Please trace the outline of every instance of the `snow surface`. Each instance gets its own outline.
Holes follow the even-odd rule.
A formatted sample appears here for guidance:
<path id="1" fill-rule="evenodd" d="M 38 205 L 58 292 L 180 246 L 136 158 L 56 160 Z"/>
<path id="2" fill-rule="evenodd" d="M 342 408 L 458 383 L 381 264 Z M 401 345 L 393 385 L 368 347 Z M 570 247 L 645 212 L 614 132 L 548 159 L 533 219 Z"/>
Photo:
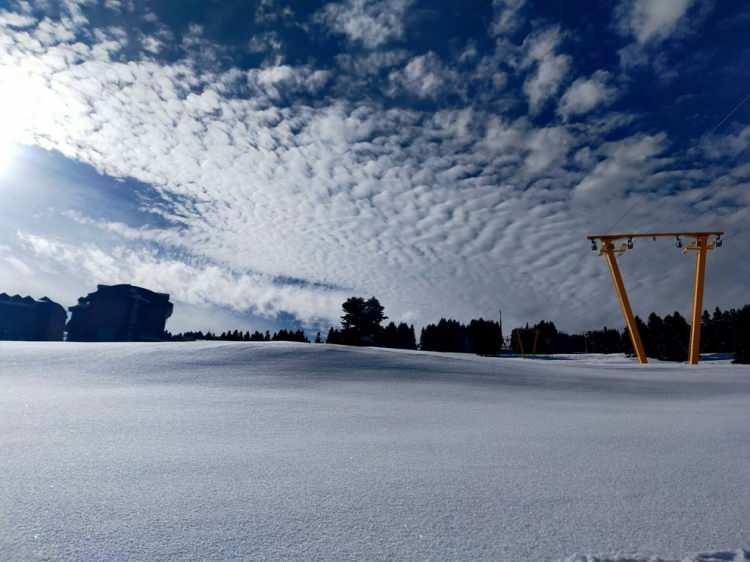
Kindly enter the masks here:
<path id="1" fill-rule="evenodd" d="M 111 560 L 262 559 L 439 559 L 595 562 L 637 560 L 750 560 L 744 550 L 750 533 L 750 368 L 717 361 L 695 367 L 662 363 L 641 367 L 626 359 L 591 356 L 542 360 L 478 357 L 284 343 L 75 344 L 74 343 L 0 343 L 0 558 L 11 560 L 60 559 Z"/>

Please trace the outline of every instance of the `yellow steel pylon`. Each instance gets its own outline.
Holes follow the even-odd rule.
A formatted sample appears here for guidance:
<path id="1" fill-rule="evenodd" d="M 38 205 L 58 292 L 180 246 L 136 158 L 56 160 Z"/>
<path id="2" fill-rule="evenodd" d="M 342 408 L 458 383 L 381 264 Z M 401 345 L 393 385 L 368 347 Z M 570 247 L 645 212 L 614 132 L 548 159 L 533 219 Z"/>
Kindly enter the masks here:
<path id="1" fill-rule="evenodd" d="M 702 310 L 707 252 L 722 245 L 721 236 L 724 232 L 714 231 L 712 232 L 670 232 L 591 235 L 587 237 L 592 243 L 593 249 L 597 250 L 596 241 L 602 242 L 599 254 L 605 257 L 610 271 L 615 289 L 628 329 L 634 349 L 640 363 L 644 364 L 648 361 L 617 262 L 617 256 L 633 248 L 633 238 L 657 238 L 672 237 L 676 239 L 678 248 L 682 248 L 683 252 L 696 251 L 696 266 L 694 283 L 689 358 L 689 364 L 697 364 L 699 360 Z M 681 237 L 694 240 L 683 248 Z M 621 240 L 628 240 L 617 247 L 615 243 Z"/>

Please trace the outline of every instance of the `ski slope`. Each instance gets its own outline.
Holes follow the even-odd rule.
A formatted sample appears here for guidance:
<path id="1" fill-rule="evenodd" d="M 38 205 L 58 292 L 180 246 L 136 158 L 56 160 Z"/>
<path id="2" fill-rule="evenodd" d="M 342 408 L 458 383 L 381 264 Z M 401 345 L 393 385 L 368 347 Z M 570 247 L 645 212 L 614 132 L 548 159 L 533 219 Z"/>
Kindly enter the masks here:
<path id="1" fill-rule="evenodd" d="M 698 367 L 661 363 L 640 367 L 626 359 L 597 356 L 550 359 L 495 358 L 284 343 L 223 343 L 97 344 L 0 342 L 0 558 L 10 560 L 275 560 L 424 559 L 599 562 L 621 560 L 750 560 L 745 549 L 750 541 L 750 368 L 709 361 Z"/>

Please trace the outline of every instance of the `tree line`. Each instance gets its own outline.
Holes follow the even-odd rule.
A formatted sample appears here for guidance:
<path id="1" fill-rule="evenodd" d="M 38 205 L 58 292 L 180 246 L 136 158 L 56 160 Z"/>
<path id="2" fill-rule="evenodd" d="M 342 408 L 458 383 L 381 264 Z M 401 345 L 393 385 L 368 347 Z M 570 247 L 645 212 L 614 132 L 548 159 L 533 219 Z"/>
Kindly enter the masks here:
<path id="1" fill-rule="evenodd" d="M 271 334 L 268 330 L 264 333 L 256 330 L 252 334 L 248 331 L 243 332 L 236 330 L 223 332 L 218 335 L 210 331 L 205 332 L 201 331 L 189 331 L 173 334 L 168 331 L 164 332 L 163 339 L 169 341 L 194 341 L 198 340 L 219 341 L 243 341 L 248 342 L 289 341 L 309 343 L 309 339 L 306 336 L 303 330 L 289 330 L 283 329 Z"/>
<path id="2" fill-rule="evenodd" d="M 489 355 L 501 353 L 503 345 L 503 338 L 501 326 L 498 322 L 481 319 L 473 319 L 466 325 L 452 319 L 442 318 L 437 324 L 429 324 L 422 329 L 420 339 L 420 348 L 429 351 L 438 351 L 472 353 L 483 355 Z"/>
<path id="3" fill-rule="evenodd" d="M 511 351 L 518 353 L 532 354 L 575 353 L 622 353 L 633 355 L 634 351 L 627 327 L 621 331 L 605 327 L 580 334 L 568 334 L 557 330 L 553 322 L 542 321 L 534 325 L 514 329 L 511 334 Z M 717 307 L 712 314 L 705 310 L 702 316 L 701 342 L 700 353 L 717 353 L 734 354 L 736 363 L 750 363 L 750 304 L 742 308 L 723 311 Z M 667 361 L 686 361 L 688 357 L 690 325 L 680 313 L 676 311 L 663 317 L 651 312 L 645 323 L 639 316 L 635 318 L 647 357 Z"/>
<path id="4" fill-rule="evenodd" d="M 508 343 L 504 341 L 501 323 L 480 318 L 465 324 L 451 318 L 441 318 L 436 324 L 429 324 L 422 328 L 418 343 L 413 325 L 390 322 L 384 325 L 388 318 L 383 307 L 377 298 L 350 297 L 342 305 L 343 313 L 339 327 L 330 327 L 325 343 L 360 346 L 371 346 L 444 352 L 476 353 L 482 355 L 493 355 L 509 351 L 520 354 L 598 353 L 621 353 L 633 355 L 632 345 L 627 329 L 621 330 L 606 327 L 579 334 L 569 334 L 558 330 L 552 321 L 543 320 L 534 324 L 512 329 Z M 742 308 L 723 311 L 717 307 L 711 315 L 707 310 L 702 317 L 701 352 L 734 354 L 737 363 L 750 363 L 750 304 Z M 649 357 L 667 361 L 686 361 L 688 356 L 690 325 L 678 311 L 662 317 L 652 312 L 645 322 L 638 316 L 636 320 L 646 353 Z M 211 332 L 186 332 L 173 335 L 166 331 L 165 339 L 174 340 L 279 341 L 309 342 L 303 330 L 283 330 L 273 333 L 230 331 L 216 335 Z M 314 342 L 321 344 L 323 340 L 319 332 Z"/>
<path id="5" fill-rule="evenodd" d="M 330 328 L 326 343 L 353 345 L 364 345 L 408 349 L 419 349 L 431 351 L 448 351 L 485 354 L 499 353 L 502 348 L 502 333 L 499 323 L 480 319 L 472 320 L 467 326 L 451 319 L 441 319 L 438 323 L 425 326 L 421 331 L 419 346 L 417 344 L 414 326 L 402 322 L 397 325 L 392 321 L 383 328 L 382 324 L 386 319 L 384 308 L 375 297 L 368 298 L 353 297 L 346 300 L 342 306 L 344 313 L 341 319 L 341 328 Z"/>

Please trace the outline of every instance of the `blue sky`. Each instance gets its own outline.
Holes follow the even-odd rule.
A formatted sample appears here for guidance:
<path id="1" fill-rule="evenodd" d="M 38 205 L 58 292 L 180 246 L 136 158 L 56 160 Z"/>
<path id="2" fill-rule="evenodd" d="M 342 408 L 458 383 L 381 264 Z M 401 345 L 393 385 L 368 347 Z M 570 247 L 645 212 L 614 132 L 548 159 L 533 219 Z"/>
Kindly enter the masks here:
<path id="1" fill-rule="evenodd" d="M 266 329 L 297 324 L 313 330 L 337 320 L 341 301 L 349 295 L 378 295 L 392 318 L 422 325 L 443 315 L 464 319 L 502 315 L 509 325 L 546 318 L 569 330 L 622 324 L 603 261 L 590 251 L 584 235 L 601 230 L 726 229 L 727 245 L 710 257 L 706 305 L 725 307 L 749 302 L 750 254 L 750 104 L 750 9 L 743 2 L 696 0 L 592 2 L 352 0 L 338 2 L 67 0 L 0 4 L 0 290 L 51 297 L 68 306 L 99 283 L 130 282 L 170 293 L 177 305 L 170 329 Z M 688 311 L 692 260 L 667 241 L 642 243 L 621 262 L 637 313 Z"/>

